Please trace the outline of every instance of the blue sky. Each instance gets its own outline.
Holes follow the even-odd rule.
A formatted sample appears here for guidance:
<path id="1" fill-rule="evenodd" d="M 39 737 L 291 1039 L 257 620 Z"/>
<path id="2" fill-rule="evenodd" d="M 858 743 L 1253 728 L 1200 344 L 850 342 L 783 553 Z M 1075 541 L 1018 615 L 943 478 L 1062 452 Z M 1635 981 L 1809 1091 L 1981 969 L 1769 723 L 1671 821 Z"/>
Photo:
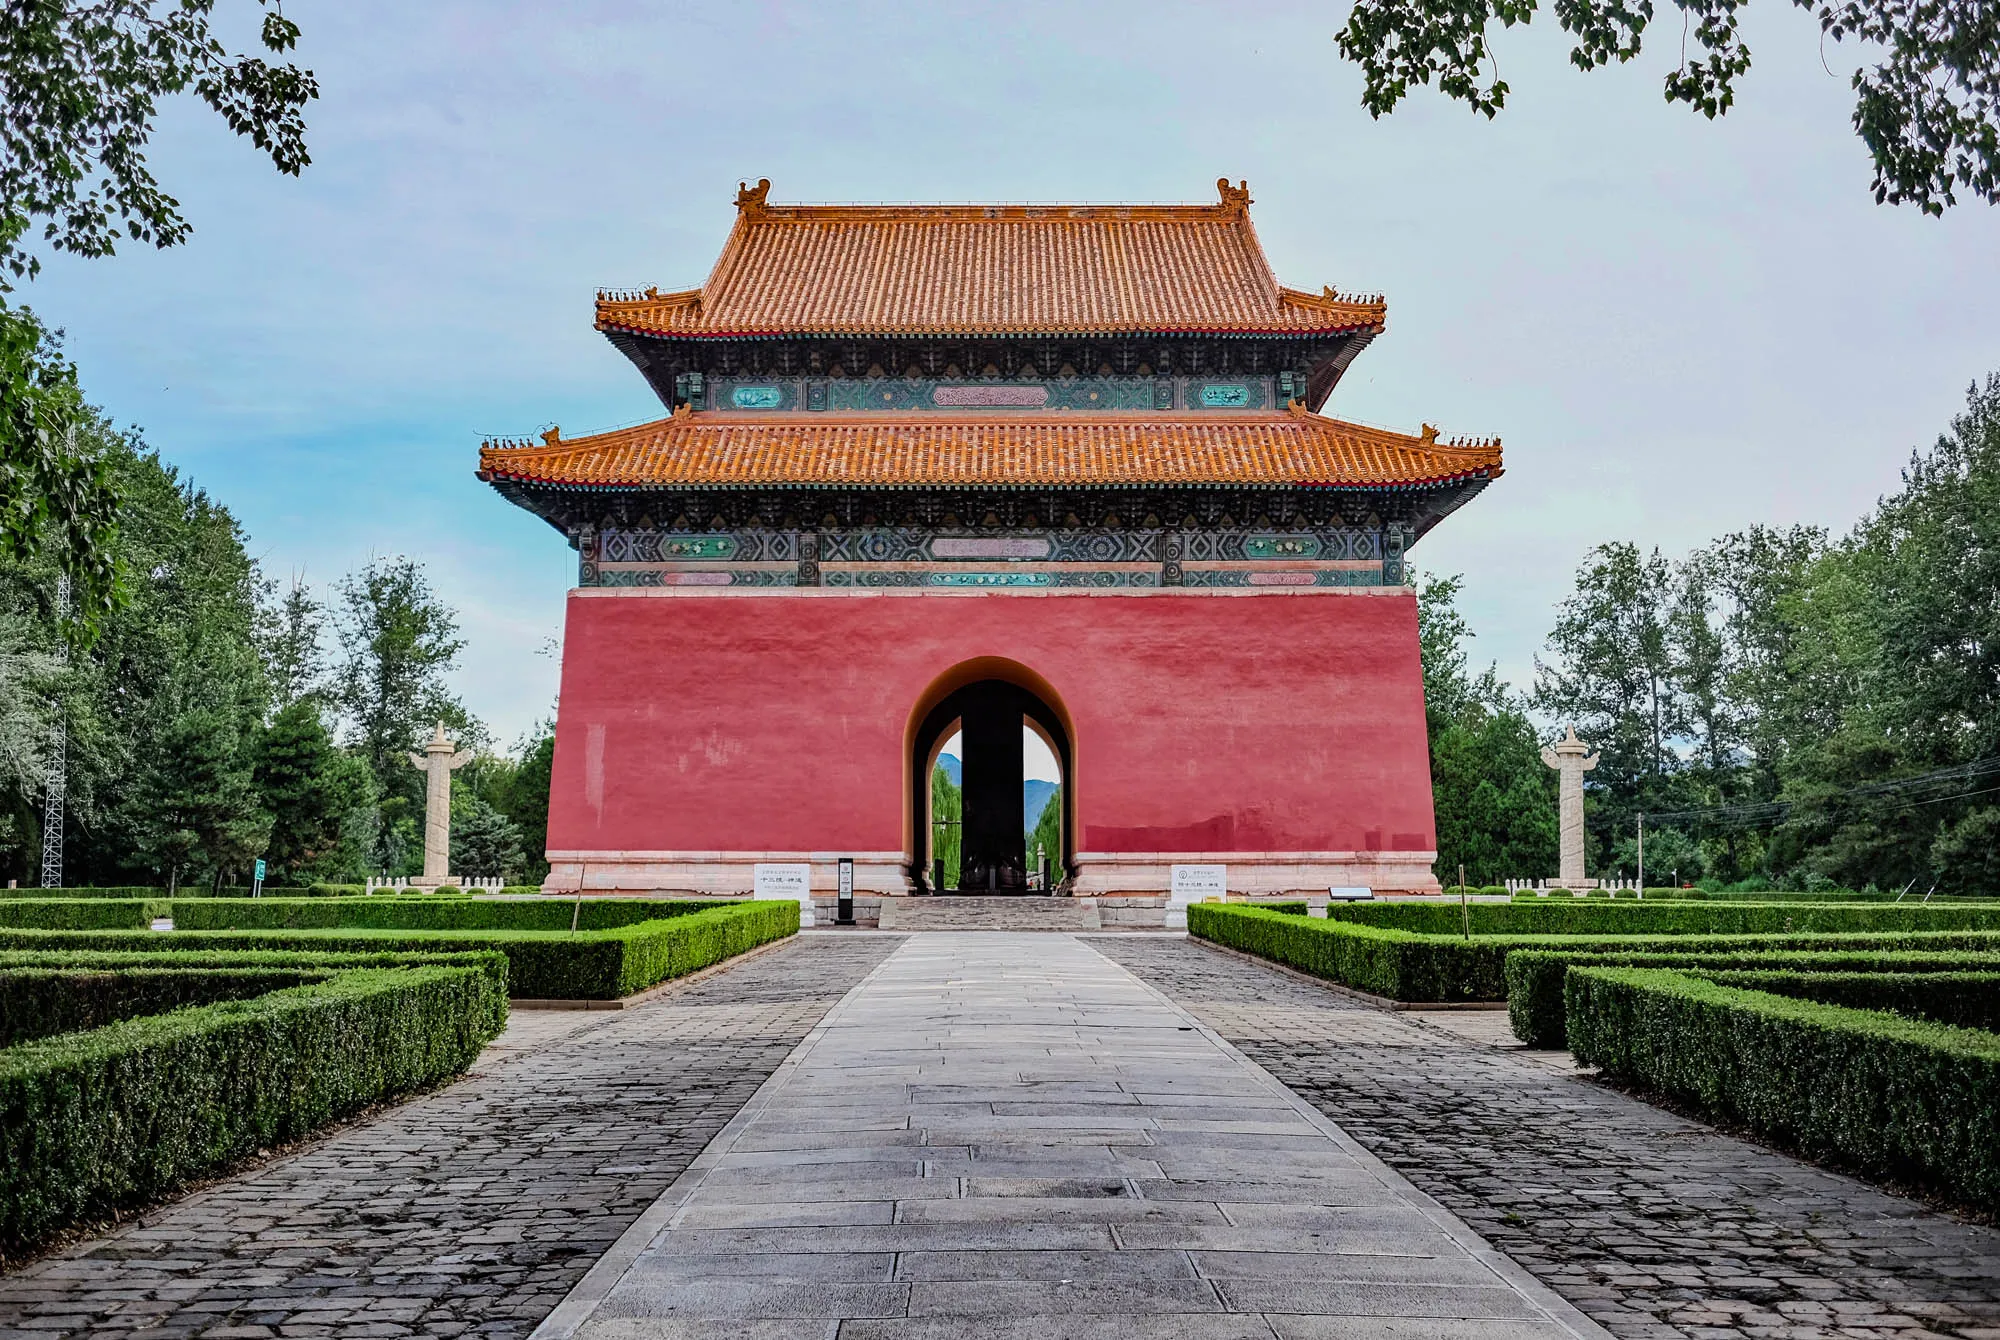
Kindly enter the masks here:
<path id="1" fill-rule="evenodd" d="M 1664 23 L 1634 66 L 1583 75 L 1547 17 L 1497 44 L 1512 103 L 1492 124 L 1424 90 L 1381 123 L 1359 108 L 1359 77 L 1333 50 L 1342 4 L 690 5 L 292 2 L 325 96 L 309 112 L 314 165 L 285 180 L 203 109 L 181 104 L 167 113 L 151 161 L 196 228 L 187 247 L 54 264 L 21 295 L 66 331 L 91 395 L 234 509 L 270 574 L 324 584 L 377 553 L 414 555 L 460 612 L 467 643 L 455 686 L 505 743 L 549 710 L 571 555 L 557 534 L 472 478 L 481 435 L 591 431 L 657 416 L 660 407 L 630 364 L 590 328 L 596 287 L 699 284 L 725 238 L 738 179 L 770 176 L 775 200 L 1211 200 L 1217 175 L 1250 180 L 1260 235 L 1283 281 L 1387 293 L 1388 329 L 1350 372 L 1327 412 L 1368 422 L 1505 438 L 1508 475 L 1415 550 L 1419 566 L 1464 574 L 1477 655 L 1523 684 L 1573 570 L 1591 543 L 1629 537 L 1678 552 L 1750 522 L 1847 524 L 1894 483 L 1910 449 L 1935 438 L 1975 377 L 2000 367 L 2000 213 L 1964 205 L 1940 221 L 1871 202 L 1867 158 L 1848 127 L 1850 51 L 1820 46 L 1810 15 L 1764 0 L 1745 17 L 1756 65 L 1721 123 L 1662 103 L 1659 80 L 1679 47 Z"/>

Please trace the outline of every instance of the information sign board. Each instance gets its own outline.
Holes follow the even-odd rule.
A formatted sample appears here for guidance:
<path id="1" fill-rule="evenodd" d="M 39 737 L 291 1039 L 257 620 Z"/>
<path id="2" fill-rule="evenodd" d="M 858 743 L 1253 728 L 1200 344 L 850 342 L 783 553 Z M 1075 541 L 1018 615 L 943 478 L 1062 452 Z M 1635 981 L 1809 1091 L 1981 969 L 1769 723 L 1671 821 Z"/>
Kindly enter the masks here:
<path id="1" fill-rule="evenodd" d="M 804 863 L 758 863 L 753 866 L 753 895 L 760 899 L 790 899 L 800 903 L 800 925 L 805 926 L 814 924 L 811 890 L 811 866 Z"/>

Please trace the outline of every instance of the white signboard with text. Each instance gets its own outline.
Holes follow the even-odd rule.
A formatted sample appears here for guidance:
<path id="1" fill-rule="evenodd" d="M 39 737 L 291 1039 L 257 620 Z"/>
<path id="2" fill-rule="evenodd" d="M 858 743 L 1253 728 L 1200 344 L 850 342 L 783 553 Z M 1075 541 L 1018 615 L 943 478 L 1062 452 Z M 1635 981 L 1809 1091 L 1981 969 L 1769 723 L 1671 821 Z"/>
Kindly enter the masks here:
<path id="1" fill-rule="evenodd" d="M 759 863 L 753 866 L 753 896 L 759 899 L 790 899 L 800 903 L 800 924 L 805 927 L 815 924 L 811 894 L 811 868 L 809 864 Z"/>
<path id="2" fill-rule="evenodd" d="M 1186 924 L 1186 908 L 1189 903 L 1211 898 L 1224 899 L 1227 892 L 1227 865 L 1187 865 L 1177 864 L 1170 867 L 1170 891 L 1165 920 L 1168 928 L 1184 928 Z"/>

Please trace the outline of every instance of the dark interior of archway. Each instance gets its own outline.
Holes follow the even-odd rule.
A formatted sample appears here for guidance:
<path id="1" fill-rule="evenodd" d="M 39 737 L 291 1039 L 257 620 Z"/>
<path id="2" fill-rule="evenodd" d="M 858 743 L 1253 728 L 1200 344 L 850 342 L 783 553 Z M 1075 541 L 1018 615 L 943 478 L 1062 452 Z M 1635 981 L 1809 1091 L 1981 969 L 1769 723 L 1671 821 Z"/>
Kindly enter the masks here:
<path id="1" fill-rule="evenodd" d="M 913 828 L 920 867 L 928 850 L 931 751 L 953 721 L 960 722 L 963 809 L 960 870 L 944 872 L 948 888 L 967 893 L 1024 893 L 1027 889 L 1027 870 L 1022 816 L 1023 766 L 1022 736 L 1024 719 L 1033 719 L 1055 743 L 1063 781 L 1062 803 L 1069 814 L 1070 745 L 1057 714 L 1035 694 L 1003 680 L 981 680 L 954 691 L 926 716 L 917 733 L 912 778 Z M 932 871 L 920 868 L 911 873 L 927 889 L 935 881 Z M 1063 867 L 1067 868 L 1070 824 L 1064 823 Z"/>

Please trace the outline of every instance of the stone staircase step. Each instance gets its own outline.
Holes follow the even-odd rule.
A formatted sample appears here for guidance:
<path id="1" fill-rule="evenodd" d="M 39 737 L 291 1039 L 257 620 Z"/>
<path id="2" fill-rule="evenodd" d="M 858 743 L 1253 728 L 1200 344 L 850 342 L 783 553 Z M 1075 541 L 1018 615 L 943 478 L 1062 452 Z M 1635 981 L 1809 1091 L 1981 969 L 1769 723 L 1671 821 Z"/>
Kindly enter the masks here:
<path id="1" fill-rule="evenodd" d="M 920 897 L 887 897 L 882 900 L 879 928 L 886 931 L 1043 931 L 1060 932 L 1095 931 L 1103 928 L 1095 900 L 1028 895 L 1014 896 L 944 895 Z"/>

